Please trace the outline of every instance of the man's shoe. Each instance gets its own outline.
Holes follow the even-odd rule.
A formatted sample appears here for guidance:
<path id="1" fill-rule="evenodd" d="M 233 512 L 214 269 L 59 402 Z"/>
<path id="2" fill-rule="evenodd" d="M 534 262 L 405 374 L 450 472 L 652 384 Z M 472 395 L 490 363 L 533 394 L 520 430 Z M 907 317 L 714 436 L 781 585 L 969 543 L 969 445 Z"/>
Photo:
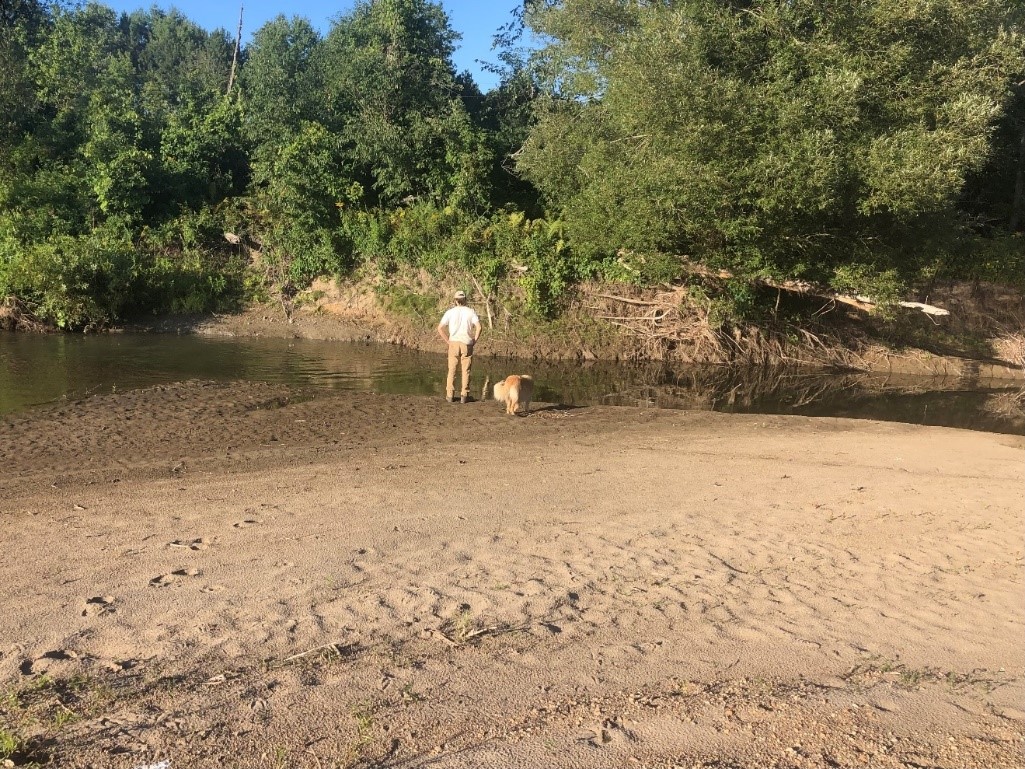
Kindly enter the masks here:
<path id="1" fill-rule="evenodd" d="M 452 395 L 453 396 L 446 396 L 445 400 L 450 403 L 454 403 L 458 400 L 456 396 Z"/>
<path id="2" fill-rule="evenodd" d="M 460 399 L 460 404 L 464 404 L 468 403 L 472 401 L 472 398 L 468 395 L 463 395 Z"/>

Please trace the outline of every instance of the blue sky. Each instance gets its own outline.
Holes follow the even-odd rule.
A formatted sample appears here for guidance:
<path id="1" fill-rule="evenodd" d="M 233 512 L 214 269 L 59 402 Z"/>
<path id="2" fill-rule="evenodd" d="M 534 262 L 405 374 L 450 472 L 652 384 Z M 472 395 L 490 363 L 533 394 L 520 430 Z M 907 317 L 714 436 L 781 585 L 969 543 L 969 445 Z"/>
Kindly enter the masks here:
<path id="1" fill-rule="evenodd" d="M 523 0 L 442 0 L 441 4 L 449 15 L 451 27 L 463 36 L 453 56 L 457 71 L 470 70 L 479 86 L 485 91 L 497 84 L 494 76 L 481 70 L 475 60 L 495 61 L 495 55 L 491 50 L 492 36 L 498 28 L 510 20 L 513 9 L 521 5 Z M 324 34 L 328 31 L 332 18 L 350 11 L 354 5 L 354 0 L 310 0 L 304 3 L 290 3 L 279 0 L 241 0 L 244 6 L 243 25 L 243 42 L 247 42 L 252 33 L 266 22 L 280 15 L 305 17 Z M 131 11 L 155 5 L 163 9 L 177 8 L 186 17 L 208 30 L 222 27 L 234 33 L 238 25 L 239 2 L 216 0 L 98 0 L 103 4 L 117 11 Z"/>

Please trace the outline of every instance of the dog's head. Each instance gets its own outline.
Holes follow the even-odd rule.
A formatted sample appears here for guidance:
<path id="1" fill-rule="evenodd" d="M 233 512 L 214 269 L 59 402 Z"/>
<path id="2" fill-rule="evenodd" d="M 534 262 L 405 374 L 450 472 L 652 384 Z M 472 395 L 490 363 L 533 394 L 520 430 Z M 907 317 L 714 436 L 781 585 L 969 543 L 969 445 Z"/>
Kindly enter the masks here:
<path id="1" fill-rule="evenodd" d="M 495 384 L 493 390 L 494 400 L 501 401 L 505 400 L 507 389 L 507 385 L 505 381 L 502 381 Z"/>

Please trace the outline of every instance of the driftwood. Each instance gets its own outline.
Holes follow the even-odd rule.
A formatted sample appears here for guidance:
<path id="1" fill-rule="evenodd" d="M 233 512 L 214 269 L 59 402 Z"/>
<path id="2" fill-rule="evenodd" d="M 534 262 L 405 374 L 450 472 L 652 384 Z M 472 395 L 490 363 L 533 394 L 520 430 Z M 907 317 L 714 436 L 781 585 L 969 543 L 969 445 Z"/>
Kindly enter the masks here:
<path id="1" fill-rule="evenodd" d="M 822 338 L 806 328 L 787 324 L 788 334 L 751 326 L 723 326 L 709 317 L 714 307 L 690 299 L 687 286 L 663 284 L 663 289 L 643 298 L 607 293 L 592 294 L 596 301 L 590 307 L 596 317 L 628 332 L 643 342 L 642 357 L 658 360 L 673 357 L 681 362 L 742 361 L 752 364 L 801 362 L 834 366 L 839 365 L 855 370 L 865 368 L 865 362 L 848 340 Z M 879 304 L 870 297 L 848 295 L 806 282 L 761 278 L 755 284 L 791 294 L 821 299 L 825 303 L 813 316 L 821 316 L 840 304 L 851 306 L 863 312 L 871 312 Z M 907 309 L 920 311 L 932 318 L 950 315 L 947 309 L 920 302 L 903 301 L 896 304 Z M 721 280 L 730 279 L 734 276 L 727 270 L 714 270 L 701 265 L 684 263 L 690 273 Z"/>
<path id="2" fill-rule="evenodd" d="M 37 320 L 28 303 L 13 296 L 0 296 L 0 330 L 13 330 L 41 332 L 46 330 L 46 325 Z"/>
<path id="3" fill-rule="evenodd" d="M 604 298 L 623 303 L 638 306 L 643 306 L 647 307 L 656 306 L 661 303 L 656 301 L 641 300 L 609 294 L 596 294 L 597 297 Z"/>
<path id="4" fill-rule="evenodd" d="M 688 286 L 664 284 L 664 289 L 644 299 L 607 293 L 591 295 L 598 301 L 589 306 L 596 317 L 624 330 L 640 340 L 639 357 L 654 360 L 664 360 L 671 357 L 681 363 L 742 362 L 753 365 L 765 365 L 795 362 L 833 366 L 839 365 L 854 370 L 864 369 L 865 363 L 850 345 L 821 338 L 808 329 L 788 324 L 789 335 L 753 326 L 723 326 L 709 317 L 714 308 L 703 303 L 690 301 Z M 826 296 L 827 304 L 848 301 L 866 304 L 852 297 Z M 796 292 L 816 295 L 814 287 L 795 284 L 789 288 Z M 795 333 L 800 340 L 795 343 L 792 338 Z M 610 301 L 619 306 L 609 307 Z"/>
<path id="5" fill-rule="evenodd" d="M 848 305 L 869 312 L 879 304 L 870 297 L 846 295 L 821 286 L 802 281 L 777 281 L 771 278 L 758 278 L 755 283 L 786 292 L 822 298 L 828 302 L 834 302 Z M 704 266 L 684 261 L 685 268 L 689 273 L 726 280 L 734 278 L 733 273 L 725 269 L 714 270 Z M 930 316 L 946 316 L 950 314 L 948 310 L 935 306 L 918 302 L 900 301 L 898 305 L 906 308 L 919 310 Z M 630 300 L 620 297 L 605 296 L 632 304 L 640 304 L 640 300 Z"/>
<path id="6" fill-rule="evenodd" d="M 870 297 L 862 296 L 851 296 L 832 291 L 819 286 L 791 281 L 778 282 L 771 279 L 761 279 L 759 283 L 783 291 L 811 296 L 820 297 L 826 300 L 849 305 L 865 311 L 871 311 L 879 304 Z M 898 305 L 905 308 L 916 309 L 933 316 L 945 316 L 950 314 L 948 310 L 938 307 L 918 302 L 900 301 Z"/>
<path id="7" fill-rule="evenodd" d="M 951 314 L 948 310 L 927 304 L 916 302 L 907 302 L 903 301 L 898 304 L 903 307 L 917 309 L 928 315 L 937 316 L 948 316 Z"/>
<path id="8" fill-rule="evenodd" d="M 492 301 L 491 296 L 485 293 L 476 278 L 471 273 L 470 277 L 479 294 L 484 298 L 487 318 L 489 330 L 493 328 L 493 322 Z"/>
<path id="9" fill-rule="evenodd" d="M 622 311 L 609 311 L 608 307 L 590 306 L 596 317 L 624 330 L 643 341 L 643 358 L 662 359 L 669 348 L 677 347 L 677 354 L 683 353 L 678 343 L 686 339 L 689 352 L 682 355 L 683 361 L 711 359 L 715 360 L 731 356 L 723 350 L 737 346 L 731 336 L 722 333 L 707 322 L 706 308 L 696 307 L 686 312 L 680 311 L 685 302 L 686 287 L 672 287 L 657 293 L 649 299 L 639 299 L 611 294 L 596 294 L 595 298 L 605 299 L 623 305 Z"/>

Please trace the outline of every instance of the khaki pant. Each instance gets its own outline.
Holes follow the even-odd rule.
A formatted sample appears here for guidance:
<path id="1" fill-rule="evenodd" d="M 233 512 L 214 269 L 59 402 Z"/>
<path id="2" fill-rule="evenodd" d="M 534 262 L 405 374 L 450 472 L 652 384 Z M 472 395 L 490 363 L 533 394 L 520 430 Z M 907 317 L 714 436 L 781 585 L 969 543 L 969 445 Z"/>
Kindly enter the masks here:
<path id="1" fill-rule="evenodd" d="M 448 368 L 446 394 L 450 400 L 455 394 L 455 378 L 457 367 L 461 367 L 461 396 L 469 396 L 470 376 L 472 361 L 473 346 L 458 342 L 450 342 L 448 346 Z"/>

